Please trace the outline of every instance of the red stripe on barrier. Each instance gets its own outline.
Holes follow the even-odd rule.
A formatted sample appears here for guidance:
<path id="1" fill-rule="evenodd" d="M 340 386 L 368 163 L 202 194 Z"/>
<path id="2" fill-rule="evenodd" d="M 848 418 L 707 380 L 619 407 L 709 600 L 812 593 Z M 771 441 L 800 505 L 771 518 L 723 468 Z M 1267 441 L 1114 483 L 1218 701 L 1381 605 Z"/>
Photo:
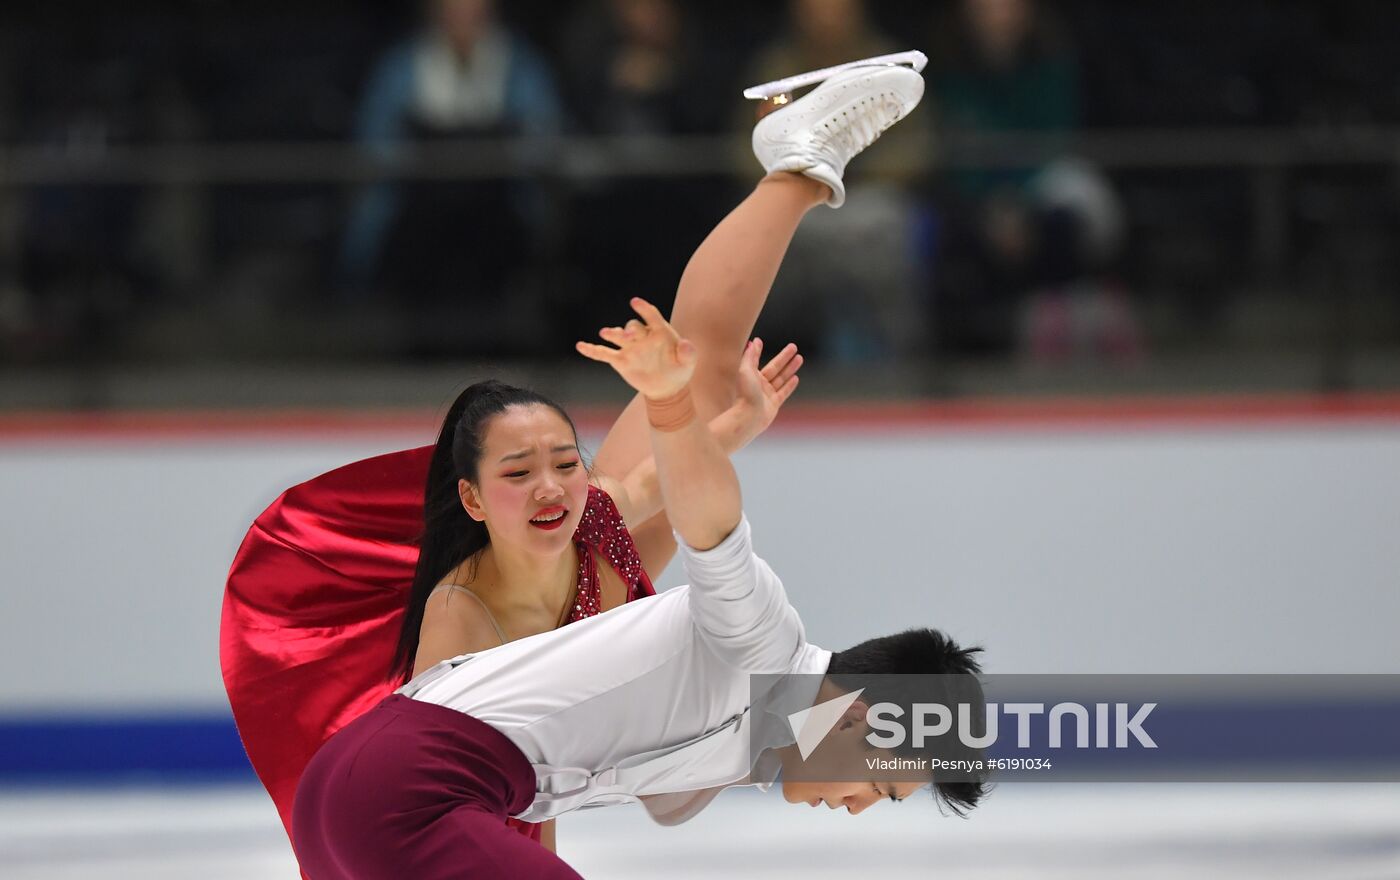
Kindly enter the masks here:
<path id="1" fill-rule="evenodd" d="M 1353 394 L 1339 395 L 1013 399 L 985 398 L 953 401 L 792 404 L 781 414 L 772 431 L 783 434 L 870 434 L 938 431 L 1153 430 L 1373 423 L 1400 424 L 1400 394 Z M 214 410 L 74 412 L 24 412 L 0 414 L 0 442 L 91 440 L 240 440 L 270 438 L 306 440 L 410 434 L 429 442 L 437 431 L 441 412 L 424 409 L 398 410 Z M 581 430 L 599 434 L 608 428 L 621 408 L 591 405 L 570 408 Z"/>
<path id="2" fill-rule="evenodd" d="M 779 423 L 788 427 L 816 430 L 871 432 L 906 429 L 1018 431 L 1027 430 L 1154 428 L 1168 430 L 1197 427 L 1242 427 L 1371 422 L 1400 424 L 1400 394 L 1366 395 L 1216 396 L 1203 397 L 1006 399 L 988 398 L 953 401 L 823 405 L 806 408 L 796 407 L 780 416 Z"/>

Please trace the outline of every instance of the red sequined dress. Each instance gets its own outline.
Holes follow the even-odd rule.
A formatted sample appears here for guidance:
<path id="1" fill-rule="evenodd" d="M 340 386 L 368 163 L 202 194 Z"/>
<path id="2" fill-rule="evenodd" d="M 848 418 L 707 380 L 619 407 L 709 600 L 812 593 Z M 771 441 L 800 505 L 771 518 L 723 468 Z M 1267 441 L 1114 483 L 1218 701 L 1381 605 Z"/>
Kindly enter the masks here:
<path id="1" fill-rule="evenodd" d="M 415 543 L 423 527 L 423 490 L 433 447 L 424 447 L 354 462 L 287 490 L 253 522 L 230 568 L 221 618 L 220 655 L 223 677 L 238 729 L 252 766 L 270 794 L 290 835 L 293 794 L 306 764 L 328 738 L 401 685 L 388 675 L 418 554 Z M 627 587 L 627 601 L 655 594 L 631 537 L 609 495 L 591 486 L 586 509 L 574 537 L 580 561 L 576 598 L 568 623 L 600 612 L 596 556 L 607 560 Z M 541 826 L 511 821 L 523 833 L 538 840 Z"/>

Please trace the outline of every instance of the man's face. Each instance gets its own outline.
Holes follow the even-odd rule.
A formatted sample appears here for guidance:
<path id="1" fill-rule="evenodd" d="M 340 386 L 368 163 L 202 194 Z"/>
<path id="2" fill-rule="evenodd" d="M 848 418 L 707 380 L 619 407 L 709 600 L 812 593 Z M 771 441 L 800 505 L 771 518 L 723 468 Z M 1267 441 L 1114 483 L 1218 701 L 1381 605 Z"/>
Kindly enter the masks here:
<path id="1" fill-rule="evenodd" d="M 882 800 L 900 801 L 928 784 L 914 779 L 917 773 L 880 771 L 878 761 L 894 761 L 899 757 L 892 750 L 874 748 L 864 738 L 871 730 L 865 719 L 867 704 L 857 701 L 851 705 L 841 719 L 804 761 L 794 747 L 783 752 L 783 796 L 788 803 L 805 803 L 813 807 L 824 804 L 831 809 L 845 807 L 850 815 L 855 815 Z"/>
<path id="2" fill-rule="evenodd" d="M 830 810 L 845 807 L 850 815 L 856 815 L 882 800 L 900 801 L 922 788 L 923 784 L 912 782 L 892 782 L 884 780 L 874 780 L 835 782 L 785 781 L 783 783 L 783 796 L 790 803 L 806 803 L 813 808 L 825 804 Z"/>

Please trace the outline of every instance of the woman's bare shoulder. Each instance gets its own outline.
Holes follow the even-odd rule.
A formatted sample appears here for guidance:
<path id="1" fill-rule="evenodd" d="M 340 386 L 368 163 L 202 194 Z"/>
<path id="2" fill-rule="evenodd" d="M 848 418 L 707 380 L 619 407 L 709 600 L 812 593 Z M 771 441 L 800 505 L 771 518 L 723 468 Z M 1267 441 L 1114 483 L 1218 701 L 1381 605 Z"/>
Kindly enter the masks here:
<path id="1" fill-rule="evenodd" d="M 415 659 L 414 675 L 443 660 L 463 654 L 486 650 L 501 645 L 505 639 L 489 609 L 477 596 L 461 587 L 435 590 L 427 602 L 420 630 L 419 647 Z"/>

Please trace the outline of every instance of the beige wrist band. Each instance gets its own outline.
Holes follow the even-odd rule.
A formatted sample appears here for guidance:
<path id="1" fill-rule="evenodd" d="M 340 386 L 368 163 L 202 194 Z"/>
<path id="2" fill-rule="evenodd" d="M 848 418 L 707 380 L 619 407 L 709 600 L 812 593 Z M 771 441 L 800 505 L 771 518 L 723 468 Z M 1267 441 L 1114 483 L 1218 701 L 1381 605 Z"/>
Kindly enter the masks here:
<path id="1" fill-rule="evenodd" d="M 672 396 L 658 400 L 646 398 L 647 419 L 652 427 L 661 432 L 674 432 L 683 428 L 693 420 L 696 414 L 688 385 Z"/>

